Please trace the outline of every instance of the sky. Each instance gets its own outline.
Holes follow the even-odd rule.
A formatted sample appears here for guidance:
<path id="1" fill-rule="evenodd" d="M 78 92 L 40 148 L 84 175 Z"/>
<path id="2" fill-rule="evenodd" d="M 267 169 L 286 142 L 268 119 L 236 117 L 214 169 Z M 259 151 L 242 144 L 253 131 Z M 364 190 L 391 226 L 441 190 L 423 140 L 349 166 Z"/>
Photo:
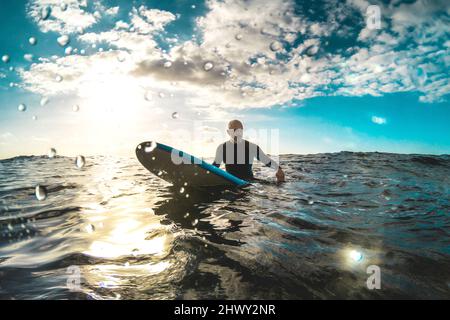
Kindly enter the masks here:
<path id="1" fill-rule="evenodd" d="M 313 153 L 347 151 L 372 151 L 404 153 L 450 154 L 450 86 L 449 82 L 450 48 L 450 2 L 437 0 L 380 1 L 348 0 L 293 1 L 289 0 L 127 1 L 97 0 L 19 0 L 0 3 L 0 146 L 0 158 L 45 154 L 53 147 L 62 155 L 109 155 L 132 156 L 139 142 L 153 140 L 205 157 L 211 157 L 219 143 L 226 140 L 226 123 L 236 117 L 244 122 L 245 136 L 261 145 L 269 153 Z"/>

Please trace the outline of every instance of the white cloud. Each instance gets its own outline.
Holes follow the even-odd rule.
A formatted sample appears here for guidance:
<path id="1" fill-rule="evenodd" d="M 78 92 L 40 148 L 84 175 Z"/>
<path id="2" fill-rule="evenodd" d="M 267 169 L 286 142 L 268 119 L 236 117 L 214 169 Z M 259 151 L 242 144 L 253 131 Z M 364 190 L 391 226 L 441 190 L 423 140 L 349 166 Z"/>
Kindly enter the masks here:
<path id="1" fill-rule="evenodd" d="M 120 29 L 127 29 L 131 26 L 129 24 L 121 20 L 120 20 L 116 22 L 115 29 L 119 30 Z"/>
<path id="2" fill-rule="evenodd" d="M 13 134 L 9 132 L 5 132 L 1 134 L 0 135 L 0 139 L 2 140 L 6 140 L 14 136 L 13 135 Z"/>
<path id="3" fill-rule="evenodd" d="M 68 6 L 64 11 L 61 6 L 63 2 L 59 0 L 31 0 L 27 8 L 28 14 L 39 27 L 42 32 L 47 32 L 52 31 L 64 34 L 77 32 L 80 28 L 85 29 L 95 24 L 99 20 L 93 13 L 89 13 L 83 8 L 81 3 L 77 0 L 65 0 L 64 2 Z M 42 13 L 45 8 L 51 8 L 49 17 L 43 20 Z"/>
<path id="4" fill-rule="evenodd" d="M 175 20 L 176 16 L 170 12 L 161 10 L 153 9 L 149 9 L 144 6 L 140 6 L 139 8 L 133 8 L 131 12 L 129 13 L 131 26 L 137 33 L 146 35 L 151 34 L 158 31 L 162 31 L 167 24 Z M 119 21 L 116 25 L 116 29 L 127 28 L 129 24 Z"/>
<path id="5" fill-rule="evenodd" d="M 175 15 L 170 12 L 161 10 L 153 9 L 149 9 L 144 6 L 140 6 L 136 13 L 136 9 L 133 9 L 133 15 L 136 15 L 138 11 L 140 16 L 144 18 L 147 23 L 152 26 L 152 30 L 161 30 L 169 23 L 176 19 Z"/>
<path id="6" fill-rule="evenodd" d="M 105 13 L 106 14 L 110 16 L 112 16 L 117 15 L 119 11 L 119 7 L 117 5 L 116 7 L 112 7 L 106 10 Z"/>
<path id="7" fill-rule="evenodd" d="M 371 119 L 373 123 L 380 125 L 386 124 L 387 120 L 385 118 L 376 116 L 372 116 L 372 118 Z"/>
<path id="8" fill-rule="evenodd" d="M 442 49 L 442 30 L 447 30 L 439 19 L 430 20 L 439 6 L 427 11 L 428 20 L 420 19 L 413 22 L 419 33 L 412 35 L 406 33 L 406 18 L 397 12 L 399 8 L 382 5 L 382 14 L 393 21 L 393 29 L 371 30 L 361 27 L 350 30 L 343 28 L 358 37 L 359 42 L 345 52 L 327 53 L 325 49 L 327 36 L 336 34 L 343 36 L 338 23 L 354 13 L 354 7 L 364 13 L 369 2 L 360 0 L 349 1 L 350 6 L 340 3 L 328 2 L 328 15 L 321 23 L 310 21 L 307 14 L 298 14 L 292 1 L 222 1 L 208 0 L 208 13 L 196 20 L 199 42 L 195 39 L 181 43 L 177 38 L 168 38 L 172 46 L 166 53 L 160 48 L 154 36 L 163 32 L 166 25 L 178 18 L 173 13 L 144 7 L 133 8 L 129 15 L 129 21 L 117 21 L 114 29 L 97 33 L 91 32 L 78 36 L 79 40 L 88 44 L 104 42 L 113 48 L 112 52 L 95 53 L 88 56 L 73 55 L 33 64 L 30 69 L 20 71 L 26 86 L 29 90 L 43 94 L 54 94 L 69 92 L 80 95 L 86 94 L 86 86 L 95 86 L 95 81 L 124 78 L 142 88 L 152 88 L 155 92 L 169 90 L 185 98 L 183 102 L 187 107 L 198 108 L 211 107 L 217 115 L 230 108 L 267 107 L 288 102 L 294 98 L 301 99 L 330 94 L 358 96 L 367 94 L 375 96 L 393 92 L 420 91 L 423 95 L 419 100 L 425 102 L 439 101 L 449 90 L 448 76 L 441 66 L 449 64 L 448 49 Z M 93 23 L 97 21 L 93 14 L 85 12 L 78 4 L 72 1 L 67 10 L 74 10 Z M 76 26 L 62 14 L 56 20 L 62 33 Z M 424 6 L 411 4 L 410 7 L 401 6 L 408 16 L 414 16 Z M 271 50 L 271 45 L 275 40 L 282 45 L 278 51 Z M 205 71 L 204 66 L 209 61 L 215 66 L 209 71 Z M 65 80 L 59 83 L 54 80 L 58 73 Z M 284 49 L 298 40 L 302 40 L 288 51 Z M 410 46 L 404 46 L 406 40 L 413 36 Z M 171 61 L 171 67 L 164 68 L 165 61 Z M 37 21 L 49 28 L 47 21 Z M 41 5 L 46 1 L 33 1 Z M 104 10 L 117 11 L 116 7 Z M 36 14 L 32 9 L 30 15 Z"/>

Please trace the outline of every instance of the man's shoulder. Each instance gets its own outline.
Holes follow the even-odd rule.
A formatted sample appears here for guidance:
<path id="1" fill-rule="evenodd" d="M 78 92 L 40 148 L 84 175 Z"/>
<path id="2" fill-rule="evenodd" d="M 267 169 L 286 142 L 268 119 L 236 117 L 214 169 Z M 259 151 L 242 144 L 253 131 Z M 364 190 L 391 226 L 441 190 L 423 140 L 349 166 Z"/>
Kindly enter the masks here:
<path id="1" fill-rule="evenodd" d="M 257 144 L 247 140 L 242 140 L 251 147 L 255 148 L 259 146 Z"/>
<path id="2" fill-rule="evenodd" d="M 222 143 L 221 143 L 217 146 L 217 150 L 221 150 L 224 146 L 226 146 L 227 141 L 226 141 Z"/>

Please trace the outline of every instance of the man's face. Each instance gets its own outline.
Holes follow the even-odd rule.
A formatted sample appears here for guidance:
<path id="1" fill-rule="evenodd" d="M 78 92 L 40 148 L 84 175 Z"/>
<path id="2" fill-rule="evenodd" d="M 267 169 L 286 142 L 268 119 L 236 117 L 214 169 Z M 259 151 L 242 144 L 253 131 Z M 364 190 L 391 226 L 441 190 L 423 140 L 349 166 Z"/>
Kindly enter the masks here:
<path id="1" fill-rule="evenodd" d="M 227 132 L 232 139 L 236 141 L 238 139 L 243 137 L 243 129 L 241 125 L 239 124 L 234 123 L 230 123 L 228 126 L 228 128 Z"/>

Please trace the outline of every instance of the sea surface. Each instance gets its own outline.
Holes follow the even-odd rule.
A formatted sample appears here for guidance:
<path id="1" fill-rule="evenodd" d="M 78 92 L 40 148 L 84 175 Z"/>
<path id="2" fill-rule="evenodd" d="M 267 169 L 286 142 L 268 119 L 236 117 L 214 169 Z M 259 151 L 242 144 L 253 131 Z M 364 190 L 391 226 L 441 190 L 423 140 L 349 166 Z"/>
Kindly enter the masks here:
<path id="1" fill-rule="evenodd" d="M 340 152 L 332 154 L 300 155 L 281 155 L 281 162 L 286 172 L 287 182 L 277 186 L 271 168 L 255 167 L 256 176 L 266 182 L 256 182 L 245 189 L 204 191 L 173 187 L 146 171 L 135 158 L 87 157 L 84 168 L 75 167 L 74 158 L 41 156 L 19 157 L 0 161 L 0 299 L 391 299 L 403 298 L 426 299 L 450 299 L 450 155 L 435 156 Z M 38 200 L 35 194 L 36 184 L 45 187 L 46 199 Z"/>

